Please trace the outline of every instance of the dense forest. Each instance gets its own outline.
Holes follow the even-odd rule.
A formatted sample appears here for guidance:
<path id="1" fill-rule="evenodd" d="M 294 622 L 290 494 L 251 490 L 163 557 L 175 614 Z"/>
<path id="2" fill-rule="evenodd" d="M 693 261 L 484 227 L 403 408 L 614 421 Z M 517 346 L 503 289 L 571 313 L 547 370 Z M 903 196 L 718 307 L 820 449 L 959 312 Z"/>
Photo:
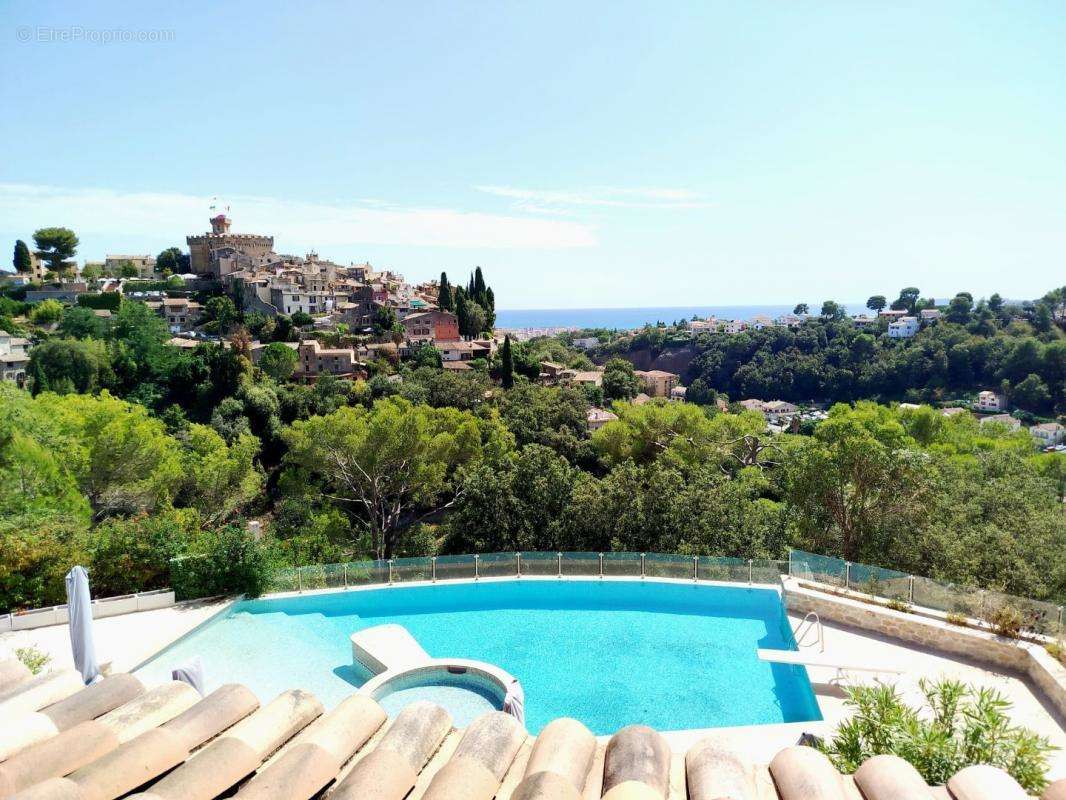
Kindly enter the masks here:
<path id="1" fill-rule="evenodd" d="M 249 363 L 245 320 L 229 322 L 229 347 L 207 341 L 191 349 L 171 347 L 165 326 L 143 304 L 124 300 L 106 324 L 79 308 L 61 309 L 32 351 L 30 391 L 0 386 L 0 608 L 21 608 L 63 600 L 62 574 L 75 562 L 88 564 L 100 595 L 174 584 L 184 596 L 230 591 L 260 592 L 272 570 L 282 566 L 436 553 L 513 550 L 623 550 L 781 558 L 793 546 L 1032 597 L 1066 601 L 1065 456 L 1035 451 L 1030 436 L 964 414 L 947 418 L 931 407 L 910 410 L 864 401 L 834 404 L 827 419 L 798 434 L 770 435 L 759 414 L 694 403 L 613 404 L 618 418 L 590 436 L 585 418 L 590 405 L 635 393 L 632 369 L 612 361 L 602 389 L 541 386 L 534 381 L 541 358 L 588 366 L 590 362 L 558 338 L 508 344 L 495 359 L 466 372 L 441 371 L 435 350 L 423 348 L 404 361 L 380 358 L 367 381 L 323 380 L 302 386 Z M 812 319 L 799 329 L 699 338 L 693 367 L 712 391 L 786 397 L 799 395 L 746 383 L 780 369 L 795 388 L 800 360 L 810 356 L 835 374 L 852 373 L 852 391 L 830 399 L 857 400 L 879 357 L 854 358 L 849 348 L 864 346 L 842 319 Z M 968 350 L 971 367 L 1016 387 L 1034 373 L 1047 385 L 1052 405 L 1061 398 L 1062 334 L 1014 319 L 986 335 L 947 321 L 906 342 L 873 342 L 874 353 L 903 360 L 932 358 L 903 353 Z M 247 530 L 250 517 L 265 523 L 261 539 Z M 947 380 L 943 372 L 929 368 L 927 385 Z"/>
<path id="2" fill-rule="evenodd" d="M 913 339 L 895 339 L 885 335 L 888 321 L 882 318 L 873 330 L 860 329 L 844 316 L 838 303 L 827 303 L 815 321 L 795 328 L 771 327 L 732 335 L 704 333 L 691 340 L 684 328 L 685 323 L 649 327 L 633 336 L 614 337 L 601 331 L 607 343 L 596 351 L 600 356 L 623 355 L 645 350 L 654 358 L 668 351 L 692 348 L 691 358 L 682 375 L 691 401 L 707 402 L 711 392 L 722 392 L 733 398 L 777 398 L 801 403 L 822 400 L 846 402 L 865 399 L 935 402 L 974 395 L 980 388 L 1002 392 L 1015 406 L 1038 415 L 1066 412 L 1066 299 L 1066 289 L 1059 289 L 1032 303 L 1008 304 L 996 297 L 975 303 L 964 293 L 951 300 L 939 321 L 925 325 Z M 909 310 L 920 311 L 922 304 L 916 300 Z"/>

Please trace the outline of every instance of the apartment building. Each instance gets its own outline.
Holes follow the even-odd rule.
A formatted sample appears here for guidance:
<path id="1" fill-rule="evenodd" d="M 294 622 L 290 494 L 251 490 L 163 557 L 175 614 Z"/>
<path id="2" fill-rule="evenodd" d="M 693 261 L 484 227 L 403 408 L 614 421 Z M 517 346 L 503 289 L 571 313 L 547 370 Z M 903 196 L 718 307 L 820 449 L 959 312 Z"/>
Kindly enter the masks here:
<path id="1" fill-rule="evenodd" d="M 25 383 L 26 375 L 26 369 L 29 359 L 29 340 L 13 336 L 7 332 L 0 330 L 0 379 L 16 383 L 21 386 Z"/>
<path id="2" fill-rule="evenodd" d="M 652 370 L 648 371 L 635 371 L 636 377 L 642 382 L 645 393 L 652 397 L 669 398 L 673 389 L 677 386 L 680 379 L 679 375 L 661 370 Z"/>

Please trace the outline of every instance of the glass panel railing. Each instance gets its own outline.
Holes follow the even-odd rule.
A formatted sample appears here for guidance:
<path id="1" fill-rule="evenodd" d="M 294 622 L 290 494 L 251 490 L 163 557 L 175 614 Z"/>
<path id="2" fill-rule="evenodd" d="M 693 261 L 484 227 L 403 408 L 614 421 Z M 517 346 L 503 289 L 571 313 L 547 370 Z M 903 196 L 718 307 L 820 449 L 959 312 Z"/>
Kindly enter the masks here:
<path id="1" fill-rule="evenodd" d="M 391 563 L 391 578 L 393 583 L 420 581 L 431 581 L 433 576 L 433 565 L 431 557 L 409 557 L 394 559 Z"/>
<path id="2" fill-rule="evenodd" d="M 846 579 L 846 562 L 839 558 L 829 557 L 797 550 L 793 550 L 790 557 L 791 569 L 790 573 L 793 577 L 836 586 L 844 586 Z"/>
<path id="3" fill-rule="evenodd" d="M 751 572 L 753 582 L 759 584 L 774 584 L 779 585 L 782 576 L 788 574 L 789 568 L 789 562 L 786 560 L 769 560 L 762 559 L 753 561 Z"/>
<path id="4" fill-rule="evenodd" d="M 648 577 L 683 579 L 694 579 L 696 575 L 696 560 L 692 557 L 681 555 L 653 554 L 645 554 L 645 570 L 644 574 Z"/>
<path id="5" fill-rule="evenodd" d="M 845 566 L 845 583 L 847 588 L 891 600 L 900 600 L 909 602 L 910 592 L 910 575 L 894 570 L 863 564 L 853 563 Z"/>
<path id="6" fill-rule="evenodd" d="M 434 570 L 436 580 L 446 580 L 471 579 L 475 577 L 474 555 L 455 555 L 453 556 L 437 556 Z"/>
<path id="7" fill-rule="evenodd" d="M 603 576 L 641 576 L 643 558 L 641 553 L 623 553 L 605 553 L 603 560 Z"/>
<path id="8" fill-rule="evenodd" d="M 598 577 L 600 573 L 600 554 L 595 552 L 569 552 L 562 554 L 561 565 L 561 575 L 566 576 L 579 576 Z"/>
<path id="9" fill-rule="evenodd" d="M 518 559 L 516 553 L 490 553 L 479 556 L 478 573 L 479 577 L 515 577 L 518 573 Z"/>
<path id="10" fill-rule="evenodd" d="M 520 553 L 521 569 L 521 574 L 533 576 L 559 575 L 559 553 L 524 551 Z"/>
<path id="11" fill-rule="evenodd" d="M 698 566 L 698 576 L 702 580 L 743 583 L 747 583 L 749 579 L 749 568 L 748 561 L 744 559 L 729 557 L 700 556 Z"/>

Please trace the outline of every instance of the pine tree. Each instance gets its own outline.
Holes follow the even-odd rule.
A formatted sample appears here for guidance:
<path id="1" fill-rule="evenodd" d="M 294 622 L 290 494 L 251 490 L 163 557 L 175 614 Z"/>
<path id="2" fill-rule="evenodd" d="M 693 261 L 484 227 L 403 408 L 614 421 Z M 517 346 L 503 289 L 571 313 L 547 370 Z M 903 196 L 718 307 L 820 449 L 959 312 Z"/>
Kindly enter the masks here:
<path id="1" fill-rule="evenodd" d="M 512 388 L 514 384 L 514 364 L 510 338 L 507 335 L 501 348 L 501 381 L 503 388 L 508 389 Z"/>
<path id="2" fill-rule="evenodd" d="M 439 285 L 438 298 L 438 305 L 441 311 L 449 311 L 453 310 L 454 306 L 452 290 L 448 280 L 446 272 L 442 272 Z"/>
<path id="3" fill-rule="evenodd" d="M 16 272 L 20 274 L 26 274 L 30 272 L 32 268 L 32 263 L 29 248 L 23 240 L 17 240 L 14 246 L 13 265 Z"/>

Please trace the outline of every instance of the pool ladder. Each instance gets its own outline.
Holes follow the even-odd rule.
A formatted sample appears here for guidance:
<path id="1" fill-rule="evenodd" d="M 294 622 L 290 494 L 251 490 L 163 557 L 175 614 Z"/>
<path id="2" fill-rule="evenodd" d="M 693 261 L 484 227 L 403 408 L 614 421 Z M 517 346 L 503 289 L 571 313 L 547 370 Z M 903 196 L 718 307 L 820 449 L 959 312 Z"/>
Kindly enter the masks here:
<path id="1" fill-rule="evenodd" d="M 822 624 L 817 613 L 812 611 L 806 614 L 802 621 L 798 624 L 793 633 L 798 648 L 802 649 L 816 646 L 819 653 L 824 653 L 824 634 Z"/>

